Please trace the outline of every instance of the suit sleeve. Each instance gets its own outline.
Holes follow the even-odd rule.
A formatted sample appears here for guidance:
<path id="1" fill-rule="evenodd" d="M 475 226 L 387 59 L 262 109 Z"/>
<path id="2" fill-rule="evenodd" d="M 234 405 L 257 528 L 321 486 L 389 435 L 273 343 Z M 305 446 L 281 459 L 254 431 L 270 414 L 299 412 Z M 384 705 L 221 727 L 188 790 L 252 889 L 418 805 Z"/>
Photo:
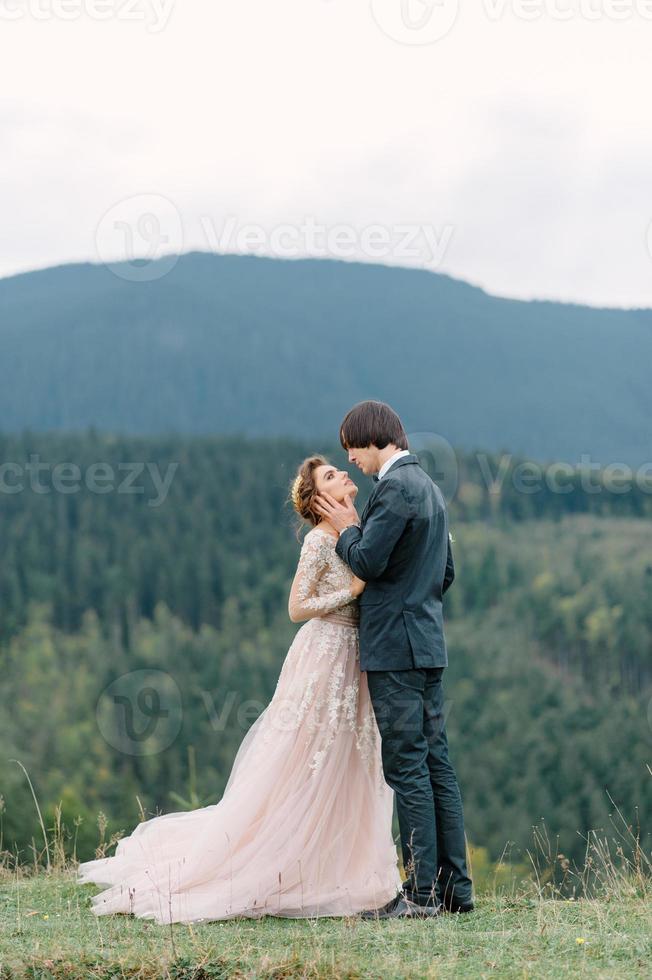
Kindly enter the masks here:
<path id="1" fill-rule="evenodd" d="M 396 481 L 385 478 L 380 483 L 369 509 L 363 529 L 353 526 L 342 532 L 336 544 L 336 552 L 349 566 L 355 575 L 366 582 L 379 578 L 385 569 L 391 554 L 407 523 L 409 516 L 409 507 L 403 492 L 401 484 Z"/>
<path id="2" fill-rule="evenodd" d="M 455 577 L 455 573 L 454 564 L 450 540 L 450 535 L 447 544 L 447 559 L 443 583 L 442 586 L 442 595 L 444 594 L 453 582 Z"/>

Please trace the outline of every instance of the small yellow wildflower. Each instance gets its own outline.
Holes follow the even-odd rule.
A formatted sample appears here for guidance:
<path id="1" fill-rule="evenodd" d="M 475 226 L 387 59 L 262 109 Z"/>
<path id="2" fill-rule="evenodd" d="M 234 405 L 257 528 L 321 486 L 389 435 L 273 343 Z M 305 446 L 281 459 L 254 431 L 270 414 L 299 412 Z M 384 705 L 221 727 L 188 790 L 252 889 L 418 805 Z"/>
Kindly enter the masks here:
<path id="1" fill-rule="evenodd" d="M 580 945 L 585 943 L 586 941 L 584 937 L 577 937 L 576 939 L 576 943 Z"/>

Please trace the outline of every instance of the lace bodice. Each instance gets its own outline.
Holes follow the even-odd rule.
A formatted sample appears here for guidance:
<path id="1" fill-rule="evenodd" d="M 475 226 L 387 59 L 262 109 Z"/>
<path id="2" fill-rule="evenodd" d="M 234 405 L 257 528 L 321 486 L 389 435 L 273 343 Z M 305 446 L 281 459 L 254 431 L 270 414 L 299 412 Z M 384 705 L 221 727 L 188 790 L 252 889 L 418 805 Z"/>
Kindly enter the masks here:
<path id="1" fill-rule="evenodd" d="M 336 537 L 318 528 L 313 528 L 304 539 L 289 602 L 290 615 L 296 621 L 316 617 L 345 619 L 353 624 L 358 621 L 359 615 L 357 599 L 351 595 L 350 589 L 353 573 L 335 552 Z"/>

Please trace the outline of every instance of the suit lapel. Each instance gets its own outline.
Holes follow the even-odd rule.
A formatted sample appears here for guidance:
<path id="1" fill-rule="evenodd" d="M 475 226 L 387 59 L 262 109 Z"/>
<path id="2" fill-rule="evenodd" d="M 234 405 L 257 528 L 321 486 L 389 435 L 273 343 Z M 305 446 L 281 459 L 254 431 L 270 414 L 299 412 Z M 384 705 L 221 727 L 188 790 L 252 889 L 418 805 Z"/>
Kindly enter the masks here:
<path id="1" fill-rule="evenodd" d="M 364 508 L 360 520 L 363 525 L 374 497 L 377 489 L 378 482 L 377 480 L 374 484 L 372 492 L 370 495 Z"/>
<path id="2" fill-rule="evenodd" d="M 370 500 L 368 500 L 364 508 L 360 519 L 361 525 L 364 525 L 369 508 L 370 502 Z"/>
<path id="3" fill-rule="evenodd" d="M 363 510 L 360 520 L 361 524 L 364 524 L 371 504 L 377 491 L 379 481 L 377 477 L 373 476 L 374 484 L 372 492 Z M 408 455 L 400 458 L 389 468 L 392 470 L 406 464 L 419 462 L 417 455 L 411 453 Z"/>

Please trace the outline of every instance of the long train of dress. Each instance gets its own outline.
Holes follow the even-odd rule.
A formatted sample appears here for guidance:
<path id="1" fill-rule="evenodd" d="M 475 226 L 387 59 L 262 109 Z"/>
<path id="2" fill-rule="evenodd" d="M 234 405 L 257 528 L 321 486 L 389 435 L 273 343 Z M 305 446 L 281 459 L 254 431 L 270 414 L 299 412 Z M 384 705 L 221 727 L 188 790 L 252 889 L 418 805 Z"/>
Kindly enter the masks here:
<path id="1" fill-rule="evenodd" d="M 402 886 L 391 832 L 393 792 L 383 780 L 380 741 L 364 673 L 359 670 L 357 607 L 348 590 L 351 573 L 334 551 L 334 538 L 317 527 L 304 538 L 297 574 L 304 607 L 320 613 L 300 627 L 284 661 L 273 698 L 247 732 L 237 752 L 223 797 L 218 803 L 195 810 L 162 814 L 139 824 L 129 836 L 119 841 L 114 856 L 81 863 L 76 880 L 110 886 L 90 899 L 96 915 L 123 912 L 154 920 L 160 924 L 272 915 L 288 917 L 341 916 L 384 905 Z"/>

